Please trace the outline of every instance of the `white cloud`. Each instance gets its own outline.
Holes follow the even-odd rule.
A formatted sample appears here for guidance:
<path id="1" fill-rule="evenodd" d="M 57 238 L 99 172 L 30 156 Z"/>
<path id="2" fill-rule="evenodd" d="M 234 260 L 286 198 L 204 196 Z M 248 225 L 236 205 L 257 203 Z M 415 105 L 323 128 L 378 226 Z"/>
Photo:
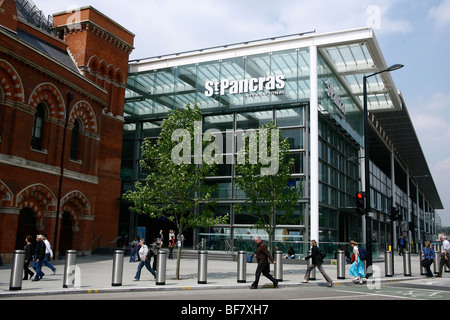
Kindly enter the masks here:
<path id="1" fill-rule="evenodd" d="M 440 4 L 440 5 L 432 7 L 429 11 L 428 14 L 427 19 L 431 21 L 434 25 L 437 30 L 442 30 L 446 28 L 450 23 L 450 0 L 443 0 Z"/>
<path id="2" fill-rule="evenodd" d="M 140 58 L 239 42 L 316 30 L 319 33 L 369 26 L 374 27 L 378 33 L 407 33 L 412 31 L 414 27 L 406 20 L 391 15 L 392 8 L 401 0 L 344 0 L 340 1 L 328 0 L 306 1 L 279 0 L 275 2 L 267 0 L 234 0 L 220 1 L 198 0 L 191 1 L 179 0 L 145 0 L 123 1 L 97 0 L 34 0 L 37 6 L 47 14 L 65 10 L 70 7 L 91 5 L 136 34 L 135 43 L 136 50 L 132 53 L 132 58 Z"/>
<path id="3" fill-rule="evenodd" d="M 422 148 L 429 161 L 434 162 L 438 159 L 450 157 L 450 120 L 445 116 L 450 108 L 450 94 L 438 92 L 429 97 L 418 99 L 411 108 L 411 116 L 417 134 L 421 142 Z"/>

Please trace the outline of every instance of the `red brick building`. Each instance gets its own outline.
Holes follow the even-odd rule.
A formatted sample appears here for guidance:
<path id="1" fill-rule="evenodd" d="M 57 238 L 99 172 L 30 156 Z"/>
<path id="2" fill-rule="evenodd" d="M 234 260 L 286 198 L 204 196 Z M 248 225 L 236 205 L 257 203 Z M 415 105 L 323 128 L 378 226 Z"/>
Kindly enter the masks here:
<path id="1" fill-rule="evenodd" d="M 126 29 L 91 7 L 85 7 L 74 11 L 55 14 L 49 19 L 40 12 L 30 0 L 0 0 L 0 253 L 4 261 L 9 261 L 14 250 L 23 248 L 25 236 L 47 233 L 55 251 L 63 255 L 66 249 L 74 249 L 88 254 L 98 245 L 105 246 L 117 236 L 119 216 L 119 201 L 121 185 L 120 175 L 125 89 L 129 55 L 133 49 L 134 35 Z"/>

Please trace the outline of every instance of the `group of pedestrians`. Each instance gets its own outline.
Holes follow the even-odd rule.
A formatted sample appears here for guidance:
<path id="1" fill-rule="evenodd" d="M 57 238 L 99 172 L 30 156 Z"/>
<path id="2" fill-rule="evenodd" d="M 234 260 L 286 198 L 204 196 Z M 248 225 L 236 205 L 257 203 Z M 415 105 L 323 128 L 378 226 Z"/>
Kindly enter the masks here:
<path id="1" fill-rule="evenodd" d="M 276 265 L 276 262 L 259 236 L 253 238 L 257 246 L 255 254 L 258 265 L 255 274 L 255 280 L 250 287 L 250 289 L 257 289 L 261 273 L 272 282 L 274 288 L 278 287 L 278 282 L 270 273 L 269 260 Z M 334 283 L 332 279 L 328 276 L 323 267 L 323 261 L 325 254 L 318 248 L 316 240 L 312 240 L 310 254 L 301 260 L 312 260 L 306 271 L 303 283 L 308 283 L 309 281 L 311 272 L 317 267 L 328 283 L 328 287 L 332 287 Z M 354 277 L 353 283 L 362 285 L 365 274 L 364 260 L 362 258 L 363 248 L 355 241 L 351 239 L 350 244 L 353 250 L 354 258 L 353 262 L 349 269 L 349 274 Z M 441 256 L 438 277 L 442 277 L 443 268 L 445 264 L 450 269 L 450 243 L 445 236 L 441 236 Z M 433 276 L 430 270 L 430 266 L 433 262 L 435 258 L 435 254 L 428 240 L 424 249 L 424 258 L 431 261 L 427 268 L 427 276 Z"/>
<path id="2" fill-rule="evenodd" d="M 440 236 L 441 246 L 441 252 L 437 253 L 434 250 L 431 246 L 431 243 L 428 241 L 426 241 L 424 246 L 421 265 L 426 269 L 426 277 L 435 277 L 431 270 L 431 266 L 436 260 L 436 255 L 439 254 L 440 256 L 440 260 L 437 277 L 442 277 L 442 273 L 445 264 L 450 270 L 450 243 L 446 236 Z"/>
<path id="3" fill-rule="evenodd" d="M 42 267 L 45 266 L 51 269 L 54 275 L 57 270 L 50 262 L 51 258 L 53 258 L 53 253 L 47 234 L 40 235 L 40 234 L 36 236 L 36 244 L 34 245 L 32 241 L 33 237 L 30 235 L 27 236 L 25 240 L 26 244 L 24 248 L 25 252 L 24 273 L 23 281 L 30 279 L 33 281 L 38 281 L 42 279 L 45 274 L 42 270 Z M 35 272 L 34 272 L 29 269 L 30 263 L 32 263 L 32 267 Z"/>

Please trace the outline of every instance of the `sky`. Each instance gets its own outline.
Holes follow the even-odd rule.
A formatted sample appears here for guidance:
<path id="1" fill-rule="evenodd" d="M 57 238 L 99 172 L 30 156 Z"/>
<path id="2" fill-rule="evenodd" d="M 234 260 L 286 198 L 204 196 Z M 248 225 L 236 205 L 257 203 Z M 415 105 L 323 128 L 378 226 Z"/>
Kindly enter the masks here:
<path id="1" fill-rule="evenodd" d="M 369 26 L 373 27 L 387 65 L 404 64 L 404 68 L 391 73 L 397 89 L 401 91 L 445 209 L 437 211 L 444 226 L 450 226 L 450 50 L 450 0 L 317 0 L 313 1 L 295 0 L 155 0 L 112 1 L 108 0 L 32 0 L 46 15 L 90 5 L 135 34 L 134 50 L 129 59 L 138 59 L 229 44 L 312 31 L 323 33 Z"/>

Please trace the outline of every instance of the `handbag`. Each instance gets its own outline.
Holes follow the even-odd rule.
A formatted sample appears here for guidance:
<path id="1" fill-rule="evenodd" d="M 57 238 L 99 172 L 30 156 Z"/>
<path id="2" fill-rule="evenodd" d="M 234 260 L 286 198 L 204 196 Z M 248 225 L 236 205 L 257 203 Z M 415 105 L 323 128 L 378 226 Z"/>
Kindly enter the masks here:
<path id="1" fill-rule="evenodd" d="M 424 258 L 421 262 L 421 266 L 425 268 L 426 268 L 430 267 L 433 262 L 433 260 L 428 258 Z"/>

